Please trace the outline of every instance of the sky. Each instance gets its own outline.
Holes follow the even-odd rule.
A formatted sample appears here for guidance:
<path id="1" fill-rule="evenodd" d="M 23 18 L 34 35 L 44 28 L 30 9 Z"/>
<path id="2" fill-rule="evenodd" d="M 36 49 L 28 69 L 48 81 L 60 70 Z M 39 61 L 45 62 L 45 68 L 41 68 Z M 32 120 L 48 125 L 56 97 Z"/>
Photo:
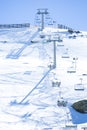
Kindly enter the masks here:
<path id="1" fill-rule="evenodd" d="M 23 23 L 29 23 L 33 25 L 35 20 L 34 21 L 36 12 L 37 14 L 37 9 L 42 8 L 47 8 L 50 15 L 54 21 L 56 21 L 57 24 L 62 24 L 77 30 L 87 31 L 87 14 L 86 16 L 87 8 L 87 0 L 0 0 L 0 24 L 6 24 Z"/>

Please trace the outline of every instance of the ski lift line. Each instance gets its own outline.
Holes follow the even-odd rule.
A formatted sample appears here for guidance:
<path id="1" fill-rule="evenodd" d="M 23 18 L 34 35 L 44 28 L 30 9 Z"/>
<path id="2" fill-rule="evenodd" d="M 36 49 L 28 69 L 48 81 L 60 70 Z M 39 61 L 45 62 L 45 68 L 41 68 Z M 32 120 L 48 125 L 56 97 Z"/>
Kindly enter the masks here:
<path id="1" fill-rule="evenodd" d="M 23 103 L 24 100 L 28 97 L 29 97 L 29 96 L 40 84 L 45 78 L 49 73 L 51 70 L 50 68 L 45 74 L 35 86 L 24 98 L 20 101 L 20 104 Z"/>
<path id="2" fill-rule="evenodd" d="M 30 43 L 32 39 L 34 39 L 37 35 L 39 31 L 38 29 L 30 38 L 28 42 L 28 44 L 26 44 L 19 49 L 15 54 L 9 55 L 8 54 L 7 58 L 10 57 L 14 58 L 18 58 L 22 52 L 27 46 L 31 44 L 32 43 Z"/>

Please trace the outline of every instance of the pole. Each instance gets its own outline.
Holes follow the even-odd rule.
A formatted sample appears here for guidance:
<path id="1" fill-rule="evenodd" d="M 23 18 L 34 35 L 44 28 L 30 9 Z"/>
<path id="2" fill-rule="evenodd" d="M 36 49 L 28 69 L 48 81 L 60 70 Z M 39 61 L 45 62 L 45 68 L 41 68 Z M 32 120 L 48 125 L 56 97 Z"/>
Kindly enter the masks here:
<path id="1" fill-rule="evenodd" d="M 54 49 L 54 68 L 56 68 L 56 41 L 54 39 L 53 43 Z"/>
<path id="2" fill-rule="evenodd" d="M 44 28 L 44 14 L 42 12 L 42 31 Z"/>

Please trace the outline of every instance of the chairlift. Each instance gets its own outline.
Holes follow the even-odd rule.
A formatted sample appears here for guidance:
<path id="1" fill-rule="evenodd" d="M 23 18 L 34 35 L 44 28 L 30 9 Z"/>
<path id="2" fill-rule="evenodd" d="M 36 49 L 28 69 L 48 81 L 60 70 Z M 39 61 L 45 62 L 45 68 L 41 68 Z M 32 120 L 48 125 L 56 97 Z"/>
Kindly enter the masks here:
<path id="1" fill-rule="evenodd" d="M 74 89 L 75 90 L 84 90 L 84 84 L 78 83 L 79 84 L 75 84 Z"/>
<path id="2" fill-rule="evenodd" d="M 50 17 L 46 17 L 45 16 L 46 20 L 50 20 Z"/>
<path id="3" fill-rule="evenodd" d="M 74 85 L 74 89 L 77 90 L 84 90 L 84 84 L 82 82 L 83 79 L 81 77 L 80 80 L 81 82 L 77 84 Z"/>
<path id="4" fill-rule="evenodd" d="M 56 81 L 52 81 L 52 87 L 59 87 L 61 83 L 62 82 Z"/>
<path id="5" fill-rule="evenodd" d="M 46 18 L 50 17 L 50 15 L 49 13 L 45 16 Z"/>
<path id="6" fill-rule="evenodd" d="M 48 25 L 53 25 L 52 18 L 50 18 Z"/>
<path id="7" fill-rule="evenodd" d="M 72 66 L 68 68 L 67 73 L 76 73 L 76 62 L 77 58 L 73 58 L 74 61 L 72 61 Z"/>
<path id="8" fill-rule="evenodd" d="M 46 35 L 42 34 L 41 33 L 40 38 L 45 38 L 45 36 Z"/>
<path id="9" fill-rule="evenodd" d="M 36 21 L 39 21 L 40 19 L 41 18 L 36 18 Z"/>
<path id="10" fill-rule="evenodd" d="M 52 69 L 54 68 L 54 65 L 52 61 L 48 66 L 51 70 Z"/>
<path id="11" fill-rule="evenodd" d="M 45 34 L 43 32 L 40 34 L 40 38 L 45 38 Z"/>
<path id="12" fill-rule="evenodd" d="M 39 17 L 36 13 L 35 16 L 35 20 L 39 19 Z"/>
<path id="13" fill-rule="evenodd" d="M 75 67 L 69 67 L 67 71 L 67 73 L 76 73 L 76 71 Z"/>
<path id="14" fill-rule="evenodd" d="M 65 52 L 62 56 L 62 58 L 70 58 L 68 54 Z"/>
<path id="15" fill-rule="evenodd" d="M 67 101 L 63 99 L 63 98 L 62 96 L 59 100 L 58 98 L 57 105 L 61 107 L 61 106 L 66 107 L 68 102 Z"/>
<path id="16" fill-rule="evenodd" d="M 63 54 L 62 58 L 69 58 L 68 49 L 67 47 L 65 51 Z"/>
<path id="17" fill-rule="evenodd" d="M 52 87 L 60 87 L 61 83 L 61 81 L 60 81 L 56 78 L 54 78 L 52 82 Z"/>
<path id="18" fill-rule="evenodd" d="M 59 37 L 58 36 L 58 40 L 57 43 L 58 41 L 57 46 L 60 47 L 58 46 L 62 47 L 65 45 L 61 42 L 63 42 L 63 39 Z"/>
<path id="19" fill-rule="evenodd" d="M 52 26 L 54 24 L 52 23 L 48 23 L 48 25 Z"/>
<path id="20" fill-rule="evenodd" d="M 40 21 L 36 21 L 37 24 L 40 24 L 42 22 Z"/>
<path id="21" fill-rule="evenodd" d="M 63 47 L 65 45 L 63 43 L 59 43 L 58 42 L 57 47 Z M 62 41 L 61 40 L 61 42 L 62 42 Z"/>
<path id="22" fill-rule="evenodd" d="M 58 42 L 63 42 L 63 40 L 62 39 L 58 39 Z"/>
<path id="23" fill-rule="evenodd" d="M 76 127 L 77 129 L 77 125 L 72 123 L 73 122 L 67 122 L 65 126 L 65 128 L 70 128 L 68 129 L 73 128 L 75 130 Z"/>

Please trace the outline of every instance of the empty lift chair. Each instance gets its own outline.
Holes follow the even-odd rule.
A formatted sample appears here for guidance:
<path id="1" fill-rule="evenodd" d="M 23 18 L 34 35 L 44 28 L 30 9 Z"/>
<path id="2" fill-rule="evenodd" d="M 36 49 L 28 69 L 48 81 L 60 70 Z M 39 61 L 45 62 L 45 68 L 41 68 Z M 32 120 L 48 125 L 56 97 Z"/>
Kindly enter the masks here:
<path id="1" fill-rule="evenodd" d="M 77 84 L 74 85 L 74 89 L 77 90 L 84 90 L 84 84 L 82 82 L 83 79 L 81 77 L 80 80 L 81 82 Z"/>

